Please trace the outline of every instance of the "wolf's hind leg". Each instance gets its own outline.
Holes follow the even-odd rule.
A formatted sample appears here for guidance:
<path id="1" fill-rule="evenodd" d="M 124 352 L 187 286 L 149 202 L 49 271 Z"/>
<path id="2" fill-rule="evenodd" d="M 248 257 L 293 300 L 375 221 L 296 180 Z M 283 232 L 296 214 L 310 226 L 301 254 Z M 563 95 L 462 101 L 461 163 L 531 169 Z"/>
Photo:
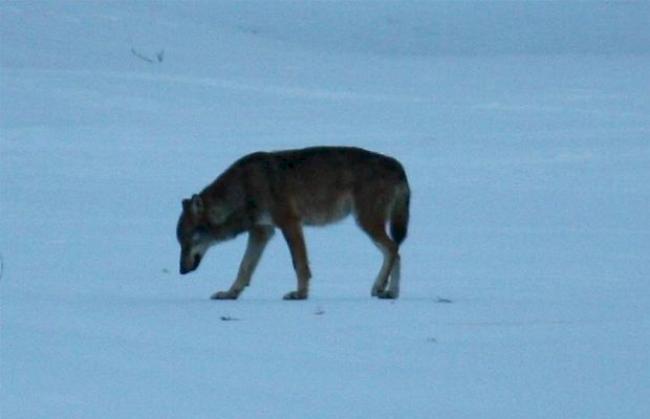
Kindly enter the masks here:
<path id="1" fill-rule="evenodd" d="M 363 231 L 367 234 L 383 255 L 382 265 L 371 289 L 371 295 L 380 298 L 396 298 L 395 289 L 388 289 L 390 276 L 398 259 L 398 244 L 387 235 L 386 228 L 387 218 L 392 200 L 391 191 L 380 185 L 374 188 L 360 190 L 355 193 L 355 215 L 357 223 Z M 393 287 L 399 286 L 399 278 Z"/>
<path id="2" fill-rule="evenodd" d="M 378 297 L 383 298 L 387 298 L 396 299 L 399 297 L 400 289 L 401 263 L 401 257 L 397 253 L 395 260 L 390 276 L 388 287 L 388 289 L 378 295 Z"/>
<path id="3" fill-rule="evenodd" d="M 397 298 L 399 286 L 399 278 L 395 281 L 391 281 L 390 289 L 386 289 L 389 284 L 389 278 L 397 269 L 397 276 L 399 276 L 399 262 L 398 247 L 396 243 L 388 237 L 385 231 L 383 223 L 377 223 L 373 227 L 361 224 L 362 228 L 370 237 L 383 254 L 383 260 L 382 265 L 371 290 L 371 295 L 380 298 Z"/>
<path id="4" fill-rule="evenodd" d="M 274 233 L 273 227 L 267 226 L 257 226 L 250 230 L 246 250 L 240 265 L 237 277 L 228 291 L 223 291 L 213 294 L 212 299 L 237 299 L 243 289 L 249 285 L 253 274 L 261 258 L 263 251 Z"/>

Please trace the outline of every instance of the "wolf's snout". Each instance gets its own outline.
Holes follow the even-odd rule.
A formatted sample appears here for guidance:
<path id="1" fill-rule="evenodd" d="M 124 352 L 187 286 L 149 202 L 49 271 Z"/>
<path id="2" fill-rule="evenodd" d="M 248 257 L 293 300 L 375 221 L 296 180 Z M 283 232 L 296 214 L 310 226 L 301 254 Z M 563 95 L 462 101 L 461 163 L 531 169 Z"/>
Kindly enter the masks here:
<path id="1" fill-rule="evenodd" d="M 201 261 L 201 255 L 196 255 L 194 256 L 193 263 L 191 267 L 187 267 L 181 260 L 180 269 L 180 274 L 183 275 L 191 272 L 197 269 Z"/>
<path id="2" fill-rule="evenodd" d="M 192 270 L 196 270 L 198 267 L 201 261 L 201 255 L 199 255 L 197 254 L 194 259 L 194 263 L 192 269 Z"/>

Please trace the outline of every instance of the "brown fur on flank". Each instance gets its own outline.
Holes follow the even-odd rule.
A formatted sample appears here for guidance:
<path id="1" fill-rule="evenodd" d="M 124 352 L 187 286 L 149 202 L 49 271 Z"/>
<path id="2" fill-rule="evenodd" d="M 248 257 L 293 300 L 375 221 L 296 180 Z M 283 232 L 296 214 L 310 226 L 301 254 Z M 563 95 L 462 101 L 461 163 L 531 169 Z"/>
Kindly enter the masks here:
<path id="1" fill-rule="evenodd" d="M 302 225 L 326 225 L 353 214 L 360 228 L 369 235 L 384 256 L 382 267 L 372 287 L 371 295 L 383 298 L 398 298 L 400 261 L 398 249 L 407 234 L 410 192 L 405 172 L 401 164 L 393 158 L 359 148 L 345 147 L 314 147 L 302 149 L 270 152 L 259 152 L 247 155 L 237 161 L 201 192 L 183 201 L 183 210 L 178 222 L 177 237 L 181 247 L 180 272 L 185 274 L 196 269 L 208 248 L 215 243 L 232 238 L 248 231 L 248 244 L 236 279 L 228 291 L 215 293 L 212 297 L 216 299 L 236 299 L 249 283 L 266 245 L 277 228 L 281 231 L 289 247 L 298 282 L 298 289 L 285 295 L 285 299 L 304 299 L 308 296 L 310 272 L 302 229 Z M 390 236 L 385 232 L 388 223 Z"/>

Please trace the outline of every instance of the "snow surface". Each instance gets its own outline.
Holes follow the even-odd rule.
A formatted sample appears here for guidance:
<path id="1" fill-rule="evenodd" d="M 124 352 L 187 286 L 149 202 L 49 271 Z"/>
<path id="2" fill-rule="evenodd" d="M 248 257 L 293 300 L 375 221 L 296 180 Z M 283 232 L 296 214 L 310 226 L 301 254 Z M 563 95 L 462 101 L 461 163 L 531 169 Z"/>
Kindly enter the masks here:
<path id="1" fill-rule="evenodd" d="M 1 254 L 1 417 L 8 418 L 650 418 L 650 2 L 305 3 L 41 2 L 0 2 Z M 276 235 L 249 289 L 235 302 L 209 301 L 209 294 L 230 286 L 246 242 L 243 237 L 210 250 L 199 272 L 182 278 L 177 274 L 178 250 L 174 232 L 182 198 L 200 190 L 236 158 L 248 152 L 319 144 L 357 145 L 396 156 L 405 164 L 413 190 L 411 232 L 403 247 L 402 298 L 396 302 L 373 300 L 368 296 L 381 256 L 351 221 L 305 232 L 314 275 L 310 301 L 286 303 L 280 297 L 296 285 L 285 243 Z"/>

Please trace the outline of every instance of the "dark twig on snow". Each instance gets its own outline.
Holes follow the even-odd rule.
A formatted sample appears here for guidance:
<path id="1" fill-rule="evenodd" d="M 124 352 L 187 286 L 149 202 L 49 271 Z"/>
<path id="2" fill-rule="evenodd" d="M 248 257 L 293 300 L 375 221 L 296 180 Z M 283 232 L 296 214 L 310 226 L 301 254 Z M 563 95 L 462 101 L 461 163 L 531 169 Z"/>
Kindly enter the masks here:
<path id="1" fill-rule="evenodd" d="M 152 59 L 137 51 L 133 48 L 131 48 L 131 51 L 133 55 L 142 60 L 152 64 L 156 62 Z"/>
<path id="2" fill-rule="evenodd" d="M 220 319 L 222 321 L 239 321 L 240 319 L 229 316 L 221 316 Z"/>

